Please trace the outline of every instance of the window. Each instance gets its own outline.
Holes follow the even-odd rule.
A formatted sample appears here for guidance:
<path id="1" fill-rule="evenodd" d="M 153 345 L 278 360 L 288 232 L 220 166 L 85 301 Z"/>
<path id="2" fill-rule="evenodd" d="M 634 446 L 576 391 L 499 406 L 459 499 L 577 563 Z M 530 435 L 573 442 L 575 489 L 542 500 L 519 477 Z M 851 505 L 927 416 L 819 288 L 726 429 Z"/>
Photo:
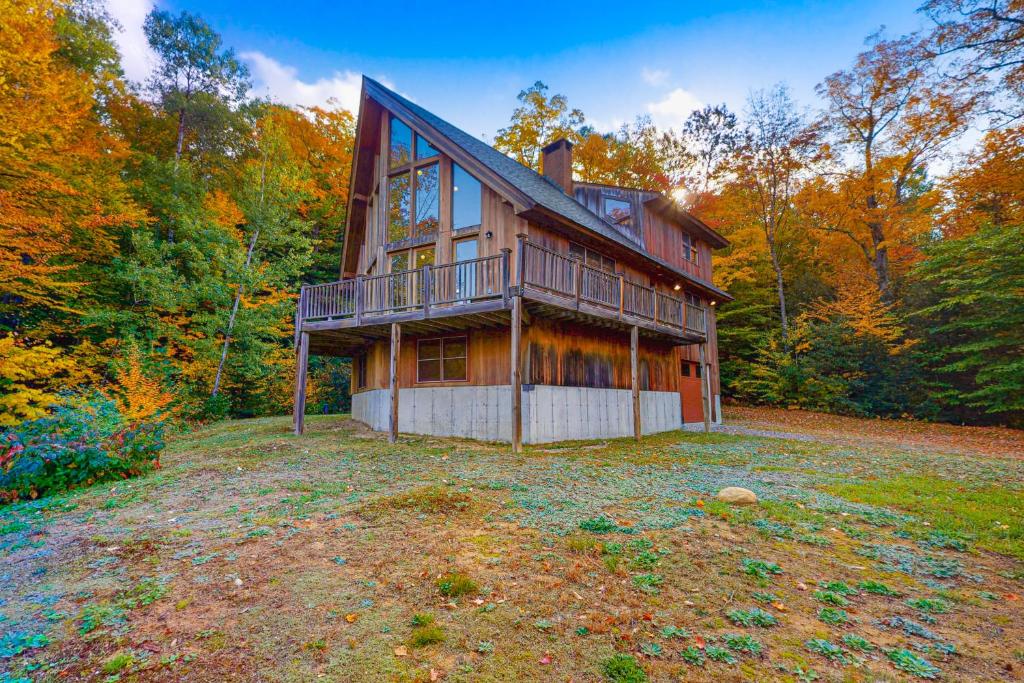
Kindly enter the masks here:
<path id="1" fill-rule="evenodd" d="M 476 179 L 459 166 L 453 163 L 452 168 L 452 229 L 457 230 L 481 226 L 481 185 Z"/>
<path id="2" fill-rule="evenodd" d="M 408 125 L 396 118 L 392 116 L 390 122 L 389 159 L 391 168 L 404 165 L 409 163 L 412 157 L 411 153 L 412 149 L 412 132 Z"/>
<path id="3" fill-rule="evenodd" d="M 418 135 L 416 135 L 416 160 L 431 158 L 438 155 L 439 151 L 435 148 L 425 139 Z"/>
<path id="4" fill-rule="evenodd" d="M 685 298 L 686 302 L 695 306 L 699 307 L 702 305 L 702 301 L 700 297 L 691 293 L 686 293 Z"/>
<path id="5" fill-rule="evenodd" d="M 389 175 L 387 183 L 387 242 L 391 243 L 413 237 L 435 236 L 439 229 L 439 207 L 440 167 L 436 159 L 439 153 L 429 142 L 411 130 L 408 125 L 391 116 L 390 121 L 389 156 Z M 415 157 L 413 157 L 413 144 L 415 140 Z"/>
<path id="6" fill-rule="evenodd" d="M 455 266 L 455 298 L 461 301 L 473 298 L 477 295 L 477 274 L 478 262 L 466 263 L 468 261 L 472 261 L 478 257 L 478 241 L 475 237 L 455 242 L 455 262 L 460 265 Z"/>
<path id="7" fill-rule="evenodd" d="M 388 242 L 408 238 L 410 217 L 410 177 L 408 173 L 403 173 L 389 178 L 388 185 Z"/>
<path id="8" fill-rule="evenodd" d="M 356 388 L 365 388 L 367 385 L 367 354 L 362 354 L 354 358 L 356 369 Z"/>
<path id="9" fill-rule="evenodd" d="M 605 195 L 603 197 L 604 211 L 604 215 L 607 220 L 614 225 L 628 228 L 632 228 L 632 207 L 629 201 L 616 198 Z"/>
<path id="10" fill-rule="evenodd" d="M 569 256 L 578 260 L 593 268 L 606 271 L 606 272 L 615 273 L 616 264 L 615 260 L 605 256 L 598 252 L 576 243 L 569 243 Z"/>
<path id="11" fill-rule="evenodd" d="M 439 221 L 438 197 L 439 189 L 439 168 L 437 163 L 416 169 L 416 198 L 415 202 L 416 218 L 413 228 L 413 237 L 438 233 Z"/>
<path id="12" fill-rule="evenodd" d="M 419 340 L 417 344 L 417 382 L 467 381 L 467 338 L 463 336 Z"/>
<path id="13" fill-rule="evenodd" d="M 689 233 L 683 233 L 683 257 L 684 259 L 696 264 L 698 261 L 698 251 L 696 242 Z"/>
<path id="14" fill-rule="evenodd" d="M 681 361 L 681 372 L 682 376 L 687 377 L 691 377 L 691 363 L 686 360 Z"/>

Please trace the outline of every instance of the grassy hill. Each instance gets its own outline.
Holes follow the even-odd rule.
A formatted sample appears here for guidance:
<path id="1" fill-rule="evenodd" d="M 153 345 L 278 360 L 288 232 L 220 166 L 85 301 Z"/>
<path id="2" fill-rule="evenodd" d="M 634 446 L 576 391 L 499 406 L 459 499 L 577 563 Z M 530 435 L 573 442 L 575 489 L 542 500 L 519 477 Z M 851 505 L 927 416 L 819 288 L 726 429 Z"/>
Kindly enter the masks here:
<path id="1" fill-rule="evenodd" d="M 0 556 L 5 589 L 0 600 L 0 680 L 120 681 L 499 680 L 907 680 L 935 675 L 951 680 L 1018 680 L 1024 673 L 1024 622 L 1019 595 L 1024 593 L 1024 469 L 1018 433 L 995 430 L 956 430 L 772 412 L 735 412 L 741 434 L 668 434 L 644 440 L 534 447 L 515 457 L 502 445 L 406 436 L 393 446 L 344 417 L 310 417 L 306 436 L 291 436 L 287 418 L 225 422 L 173 439 L 160 472 L 140 479 L 0 509 Z M 761 500 L 755 507 L 731 507 L 714 500 L 716 491 L 731 484 L 753 489 Z"/>

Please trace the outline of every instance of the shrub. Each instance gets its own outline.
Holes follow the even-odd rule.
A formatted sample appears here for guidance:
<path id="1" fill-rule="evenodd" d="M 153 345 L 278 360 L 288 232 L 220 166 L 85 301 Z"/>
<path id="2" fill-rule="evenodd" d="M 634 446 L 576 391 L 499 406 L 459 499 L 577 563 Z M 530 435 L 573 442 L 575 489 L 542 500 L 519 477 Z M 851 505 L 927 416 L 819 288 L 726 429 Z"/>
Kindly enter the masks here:
<path id="1" fill-rule="evenodd" d="M 606 680 L 610 683 L 645 683 L 649 680 L 646 674 L 632 655 L 624 654 L 616 654 L 602 662 L 602 671 Z"/>
<path id="2" fill-rule="evenodd" d="M 0 501 L 7 502 L 53 494 L 102 482 L 129 478 L 159 467 L 159 455 L 164 447 L 163 422 L 129 424 L 123 417 L 113 400 L 97 394 L 87 399 L 78 399 L 56 407 L 52 415 L 25 422 L 0 436 Z"/>
<path id="3" fill-rule="evenodd" d="M 440 626 L 433 624 L 429 624 L 415 627 L 411 632 L 410 643 L 414 648 L 422 648 L 433 644 L 442 643 L 445 639 L 445 635 L 443 630 Z"/>
<path id="4" fill-rule="evenodd" d="M 457 573 L 453 573 L 440 578 L 437 582 L 438 588 L 442 595 L 449 597 L 457 597 L 476 593 L 479 590 L 477 584 L 470 578 L 462 574 Z"/>

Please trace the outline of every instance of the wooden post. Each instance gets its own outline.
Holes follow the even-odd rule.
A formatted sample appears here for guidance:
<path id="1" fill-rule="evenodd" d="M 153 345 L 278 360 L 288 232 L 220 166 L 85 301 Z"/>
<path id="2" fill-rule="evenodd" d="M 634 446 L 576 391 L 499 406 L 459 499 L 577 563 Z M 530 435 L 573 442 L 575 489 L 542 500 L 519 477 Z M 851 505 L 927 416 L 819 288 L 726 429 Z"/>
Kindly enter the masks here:
<path id="1" fill-rule="evenodd" d="M 522 296 L 515 296 L 512 302 L 511 326 L 510 337 L 511 392 L 512 416 L 512 443 L 513 453 L 520 453 L 522 449 L 522 386 L 521 363 L 521 333 L 522 311 Z"/>
<path id="2" fill-rule="evenodd" d="M 399 410 L 399 387 L 398 364 L 400 354 L 401 334 L 400 323 L 391 323 L 391 332 L 389 390 L 390 394 L 389 443 L 395 443 L 397 439 Z"/>
<path id="3" fill-rule="evenodd" d="M 511 248 L 501 248 L 502 264 L 501 282 L 503 302 L 506 308 L 510 305 L 510 270 L 509 272 L 510 264 Z"/>
<path id="4" fill-rule="evenodd" d="M 642 435 L 640 404 L 638 349 L 638 326 L 635 325 L 631 327 L 630 336 L 630 351 L 633 424 L 635 439 L 639 441 Z"/>
<path id="5" fill-rule="evenodd" d="M 526 234 L 517 234 L 517 256 L 515 266 L 517 270 L 517 275 L 515 284 L 518 288 L 518 294 L 522 296 L 525 286 L 525 248 Z"/>
<path id="6" fill-rule="evenodd" d="M 701 369 L 701 380 L 704 408 L 703 414 L 704 422 L 704 429 L 705 433 L 710 433 L 710 422 L 711 403 L 710 384 L 707 368 L 705 361 L 706 357 L 705 346 L 702 342 L 699 346 L 699 361 Z"/>
<path id="7" fill-rule="evenodd" d="M 624 276 L 623 272 L 618 274 L 619 290 L 619 305 L 618 316 L 620 320 L 622 319 L 624 310 Z"/>
<path id="8" fill-rule="evenodd" d="M 357 326 L 361 325 L 362 316 L 364 307 L 364 298 L 365 280 L 363 275 L 357 275 L 355 282 L 355 312 L 356 324 Z"/>
<path id="9" fill-rule="evenodd" d="M 580 260 L 576 260 L 574 263 L 574 277 L 575 291 L 576 309 L 579 311 L 581 295 L 581 279 L 582 269 Z"/>
<path id="10" fill-rule="evenodd" d="M 294 434 L 301 435 L 304 431 L 304 414 L 305 410 L 309 344 L 309 332 L 300 332 L 297 350 L 296 373 L 296 382 L 293 407 L 293 418 Z"/>
<path id="11" fill-rule="evenodd" d="M 431 265 L 425 265 L 422 269 L 423 304 L 424 318 L 430 318 L 431 280 Z"/>

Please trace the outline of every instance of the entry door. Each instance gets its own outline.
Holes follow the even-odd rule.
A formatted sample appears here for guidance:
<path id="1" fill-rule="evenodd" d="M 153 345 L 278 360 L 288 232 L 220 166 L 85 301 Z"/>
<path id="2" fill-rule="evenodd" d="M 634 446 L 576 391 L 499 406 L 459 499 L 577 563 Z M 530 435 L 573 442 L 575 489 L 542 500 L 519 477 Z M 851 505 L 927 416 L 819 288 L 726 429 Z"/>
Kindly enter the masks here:
<path id="1" fill-rule="evenodd" d="M 680 362 L 680 387 L 683 422 L 688 423 L 699 422 L 703 420 L 704 401 L 703 396 L 700 364 L 682 358 Z"/>
<path id="2" fill-rule="evenodd" d="M 455 276 L 455 298 L 460 301 L 469 301 L 477 295 L 477 272 L 478 264 L 476 260 L 478 256 L 478 242 L 476 238 L 460 240 L 455 243 Z"/>

